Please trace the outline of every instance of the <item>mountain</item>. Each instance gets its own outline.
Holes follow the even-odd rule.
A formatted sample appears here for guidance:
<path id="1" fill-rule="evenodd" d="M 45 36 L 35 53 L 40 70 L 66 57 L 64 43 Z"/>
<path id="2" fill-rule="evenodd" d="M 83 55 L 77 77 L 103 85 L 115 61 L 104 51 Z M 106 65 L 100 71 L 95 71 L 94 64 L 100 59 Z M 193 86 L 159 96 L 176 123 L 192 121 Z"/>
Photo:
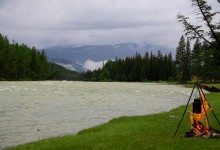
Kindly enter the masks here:
<path id="1" fill-rule="evenodd" d="M 54 62 L 65 67 L 65 68 L 76 71 L 81 72 L 88 70 L 92 70 L 103 65 L 104 61 L 113 59 L 118 58 L 123 58 L 132 56 L 137 52 L 143 55 L 147 52 L 151 52 L 151 50 L 153 54 L 156 54 L 159 49 L 162 53 L 167 53 L 174 50 L 170 48 L 163 46 L 147 44 L 141 45 L 141 46 L 135 43 L 119 43 L 121 44 L 107 45 L 89 45 L 74 47 L 52 47 L 45 49 L 49 61 Z"/>

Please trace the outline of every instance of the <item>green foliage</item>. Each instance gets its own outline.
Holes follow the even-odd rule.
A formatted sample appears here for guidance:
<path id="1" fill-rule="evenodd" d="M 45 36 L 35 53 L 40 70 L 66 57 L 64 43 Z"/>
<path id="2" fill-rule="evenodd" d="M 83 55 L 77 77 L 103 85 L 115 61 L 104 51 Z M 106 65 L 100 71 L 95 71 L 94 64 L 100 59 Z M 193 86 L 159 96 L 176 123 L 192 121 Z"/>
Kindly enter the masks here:
<path id="1" fill-rule="evenodd" d="M 209 3 L 205 0 L 192 0 L 192 6 L 195 7 L 196 7 L 195 12 L 197 16 L 196 18 L 198 21 L 200 25 L 195 25 L 191 24 L 188 20 L 190 18 L 183 16 L 185 15 L 179 14 L 177 15 L 177 19 L 178 21 L 183 23 L 185 30 L 184 30 L 186 35 L 191 39 L 201 39 L 203 40 L 211 46 L 214 51 L 215 49 L 215 54 L 214 56 L 216 60 L 217 65 L 219 66 L 220 64 L 220 50 L 219 52 L 220 46 L 220 36 L 219 32 L 220 26 L 220 22 L 213 21 L 213 18 L 217 18 L 220 13 L 220 12 L 213 12 L 212 10 L 212 6 L 208 4 Z"/>
<path id="2" fill-rule="evenodd" d="M 54 68 L 47 60 L 46 54 L 44 50 L 40 51 L 37 51 L 35 47 L 31 48 L 23 44 L 19 44 L 14 42 L 11 44 L 8 39 L 7 36 L 4 36 L 0 34 L 0 80 L 44 80 L 48 79 L 65 80 L 76 80 L 80 78 L 80 75 L 74 72 L 68 71 L 65 69 L 57 66 L 56 64 Z M 56 75 L 53 73 L 58 72 Z"/>
<path id="3" fill-rule="evenodd" d="M 175 79 L 175 76 L 173 76 L 173 72 L 175 65 L 173 65 L 172 54 L 167 55 L 163 56 L 159 50 L 157 55 L 158 56 L 156 56 L 151 53 L 150 57 L 147 51 L 143 57 L 139 54 L 137 53 L 132 57 L 127 57 L 124 59 L 120 59 L 116 58 L 114 61 L 110 60 L 104 65 L 102 69 L 96 70 L 92 72 L 93 71 L 87 71 L 87 72 L 83 74 L 84 80 L 89 81 L 125 81 L 129 82 L 148 81 L 165 81 Z"/>
<path id="4" fill-rule="evenodd" d="M 200 43 L 198 39 L 197 39 L 195 43 L 192 51 L 191 60 L 191 67 L 190 65 L 192 75 L 196 77 L 197 77 L 197 82 L 199 81 L 199 77 L 204 82 L 208 81 L 211 82 L 214 80 L 217 81 L 219 79 L 219 69 L 217 65 L 216 67 L 217 62 L 214 56 L 215 51 L 212 46 L 205 42 L 201 43 Z"/>
<path id="5" fill-rule="evenodd" d="M 215 57 L 214 56 L 215 52 L 215 48 L 213 48 L 210 44 L 206 42 L 200 43 L 199 39 L 197 39 L 191 52 L 190 47 L 189 39 L 186 44 L 183 35 L 180 40 L 179 44 L 176 50 L 176 57 L 177 73 L 178 81 L 184 83 L 187 81 L 191 80 L 190 77 L 192 77 L 198 82 L 202 81 L 205 82 L 210 82 L 217 81 L 220 79 L 219 72 L 220 74 L 220 69 L 217 65 L 217 61 Z"/>
<path id="6" fill-rule="evenodd" d="M 190 63 L 190 53 L 191 53 L 189 41 L 188 39 L 186 44 L 184 36 L 181 36 L 178 47 L 176 49 L 176 63 L 178 67 L 177 66 L 178 74 L 178 79 L 181 83 L 185 83 L 186 81 L 190 80 L 190 65 L 189 67 Z"/>
<path id="7" fill-rule="evenodd" d="M 48 69 L 50 70 L 50 74 L 49 72 L 50 76 L 47 78 L 50 80 L 63 80 L 74 81 L 81 80 L 81 74 L 77 72 L 69 70 L 59 65 L 52 63 L 49 62 L 48 65 Z"/>
<path id="8" fill-rule="evenodd" d="M 208 1 L 204 0 L 192 0 L 192 7 L 196 7 L 195 12 L 198 17 L 196 18 L 200 24 L 194 25 L 189 22 L 189 18 L 184 16 L 185 15 L 179 14 L 177 16 L 177 20 L 182 23 L 183 23 L 185 30 L 184 29 L 186 35 L 191 39 L 196 39 L 196 42 L 192 51 L 190 71 L 191 71 L 191 76 L 192 76 L 196 77 L 197 83 L 201 77 L 202 81 L 206 81 L 209 80 L 210 82 L 219 80 L 220 78 L 219 74 L 220 72 L 220 35 L 219 31 L 220 27 L 220 22 L 213 21 L 213 18 L 217 18 L 220 13 L 218 12 L 213 12 L 212 10 L 212 6 L 208 4 Z M 204 41 L 202 45 L 199 41 L 200 38 Z"/>
<path id="9" fill-rule="evenodd" d="M 44 51 L 40 52 L 35 49 L 34 47 L 30 48 L 25 45 L 24 44 L 20 45 L 17 43 L 13 42 L 12 44 L 8 41 L 7 37 L 0 34 L 0 79 L 5 80 L 43 80 L 47 78 L 48 76 L 47 63 L 46 55 Z"/>

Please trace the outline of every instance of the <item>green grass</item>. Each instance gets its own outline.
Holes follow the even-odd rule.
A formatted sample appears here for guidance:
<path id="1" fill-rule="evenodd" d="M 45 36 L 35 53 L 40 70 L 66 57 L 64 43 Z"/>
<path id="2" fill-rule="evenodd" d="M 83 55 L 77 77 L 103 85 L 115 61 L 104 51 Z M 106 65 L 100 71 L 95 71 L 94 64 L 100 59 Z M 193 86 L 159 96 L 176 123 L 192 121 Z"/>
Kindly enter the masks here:
<path id="1" fill-rule="evenodd" d="M 185 108 L 185 106 L 182 106 L 171 111 L 158 114 L 142 116 L 128 117 L 122 117 L 114 119 L 105 124 L 100 125 L 96 127 L 80 131 L 77 135 L 69 135 L 61 137 L 52 138 L 26 144 L 15 147 L 9 149 L 21 150 L 26 149 L 46 150 L 55 149 L 60 150 L 64 149 L 83 150 L 146 150 L 144 149 L 150 150 L 165 149 L 169 150 L 184 149 L 182 150 L 191 149 L 213 149 L 215 150 L 220 148 L 220 144 L 219 139 L 186 138 L 184 138 L 185 132 L 189 130 L 190 126 L 189 114 L 186 113 L 182 123 L 174 139 L 173 136 L 182 115 Z M 213 108 L 215 113 L 220 120 L 220 93 L 212 93 L 205 96 L 209 99 L 210 104 Z M 216 129 L 220 131 L 220 127 L 212 114 L 210 114 L 209 117 L 211 125 Z M 193 108 L 189 105 L 187 112 Z"/>

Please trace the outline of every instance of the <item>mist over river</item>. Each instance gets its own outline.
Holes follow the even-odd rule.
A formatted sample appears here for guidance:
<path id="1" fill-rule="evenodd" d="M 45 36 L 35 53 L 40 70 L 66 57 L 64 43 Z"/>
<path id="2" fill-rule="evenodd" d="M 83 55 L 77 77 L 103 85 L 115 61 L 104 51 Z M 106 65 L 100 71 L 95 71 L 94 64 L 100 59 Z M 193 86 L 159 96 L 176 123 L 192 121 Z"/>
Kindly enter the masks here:
<path id="1" fill-rule="evenodd" d="M 81 82 L 59 81 L 51 81 L 29 82 L 24 82 L 0 82 L 0 149 L 10 146 L 55 136 L 61 136 L 67 134 L 74 134 L 83 129 L 104 123 L 116 117 L 124 116 L 143 115 L 157 113 L 170 110 L 181 105 L 185 105 L 192 89 L 187 89 L 180 85 L 174 85 L 147 83 L 132 83 L 110 82 Z"/>

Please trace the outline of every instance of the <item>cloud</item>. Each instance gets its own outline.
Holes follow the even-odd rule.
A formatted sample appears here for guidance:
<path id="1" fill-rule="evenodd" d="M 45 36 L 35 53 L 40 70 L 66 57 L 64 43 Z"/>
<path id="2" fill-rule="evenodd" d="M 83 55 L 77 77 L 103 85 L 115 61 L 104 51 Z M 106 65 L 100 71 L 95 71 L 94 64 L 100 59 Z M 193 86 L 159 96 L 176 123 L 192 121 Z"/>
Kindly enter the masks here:
<path id="1" fill-rule="evenodd" d="M 86 60 L 83 66 L 84 70 L 88 70 L 93 71 L 97 69 L 104 67 L 102 66 L 108 61 L 101 61 L 97 62 L 87 59 L 89 60 Z"/>
<path id="2" fill-rule="evenodd" d="M 75 65 L 70 64 L 58 63 L 57 64 L 62 66 L 67 69 L 74 71 L 76 71 L 75 67 L 73 66 Z"/>
<path id="3" fill-rule="evenodd" d="M 73 0 L 40 0 L 36 1 L 32 0 L 21 0 L 19 1 L 13 1 L 5 2 L 5 6 L 1 10 L 1 16 L 6 24 L 7 22 L 7 27 L 12 27 L 22 29 L 26 29 L 59 30 L 84 30 L 107 29 L 124 28 L 145 26 L 157 24 L 159 20 L 164 20 L 164 19 L 169 21 L 169 18 L 160 17 L 162 15 L 171 14 L 172 10 L 166 11 L 170 9 L 168 1 L 159 0 L 158 2 L 154 2 L 143 0 L 135 0 L 137 1 L 129 0 L 93 0 L 95 1 L 87 0 L 83 0 L 79 1 Z"/>
<path id="4" fill-rule="evenodd" d="M 169 46 L 173 46 L 177 44 L 182 33 L 182 25 L 176 21 L 176 16 L 179 12 L 188 15 L 193 12 L 193 8 L 191 6 L 191 1 L 175 0 L 112 0 L 36 0 L 21 0 L 17 1 L 13 0 L 0 0 L 0 33 L 7 35 L 10 39 L 20 43 L 24 43 L 30 46 L 34 46 L 42 48 L 60 45 L 67 45 L 102 44 L 109 44 L 127 42 L 143 42 L 153 44 L 159 44 Z"/>

